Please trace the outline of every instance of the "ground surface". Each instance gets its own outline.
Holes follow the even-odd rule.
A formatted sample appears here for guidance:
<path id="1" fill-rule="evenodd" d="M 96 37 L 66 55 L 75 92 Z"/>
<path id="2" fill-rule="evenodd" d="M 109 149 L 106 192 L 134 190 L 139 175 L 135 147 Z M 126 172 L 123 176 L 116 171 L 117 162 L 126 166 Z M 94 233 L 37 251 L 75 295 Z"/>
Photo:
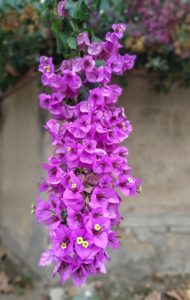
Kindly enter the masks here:
<path id="1" fill-rule="evenodd" d="M 7 288 L 4 284 L 4 291 L 2 288 L 2 282 L 0 282 L 1 291 L 0 296 L 0 300 L 109 300 L 180 300 L 190 300 L 190 279 L 182 277 L 163 277 L 156 273 L 153 278 L 147 278 L 137 285 L 132 286 L 114 278 L 106 277 L 104 282 L 97 280 L 88 284 L 81 289 L 78 289 L 72 286 L 64 288 L 60 287 L 50 287 L 38 286 L 40 284 L 28 283 L 24 286 L 18 282 L 17 284 L 9 282 Z"/>
<path id="2" fill-rule="evenodd" d="M 127 277 L 122 275 L 115 276 L 108 271 L 108 275 L 96 278 L 80 289 L 75 288 L 72 284 L 62 287 L 58 285 L 51 286 L 42 282 L 42 280 L 37 281 L 35 276 L 27 271 L 23 266 L 18 267 L 10 258 L 6 251 L 6 250 L 0 248 L 0 300 L 190 300 L 190 276 L 164 276 L 158 273 L 157 273 L 152 276 L 139 280 L 132 279 L 127 273 Z"/>

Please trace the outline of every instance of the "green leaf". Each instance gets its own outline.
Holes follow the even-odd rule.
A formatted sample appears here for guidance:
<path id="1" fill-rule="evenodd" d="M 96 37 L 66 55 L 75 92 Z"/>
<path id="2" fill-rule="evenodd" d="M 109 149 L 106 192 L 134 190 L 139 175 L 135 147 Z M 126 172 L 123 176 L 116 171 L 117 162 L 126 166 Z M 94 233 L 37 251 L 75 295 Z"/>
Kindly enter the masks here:
<path id="1" fill-rule="evenodd" d="M 67 48 L 67 38 L 66 33 L 65 35 L 62 31 L 61 33 L 61 25 L 59 21 L 57 20 L 55 21 L 54 21 L 51 27 L 51 29 L 55 36 L 56 37 L 58 50 L 60 53 L 63 49 Z"/>
<path id="2" fill-rule="evenodd" d="M 101 42 L 101 39 L 96 36 L 95 35 L 93 31 L 91 32 L 92 38 L 92 40 L 95 42 Z"/>
<path id="3" fill-rule="evenodd" d="M 103 60 L 97 60 L 96 63 L 96 67 L 105 66 L 105 61 Z"/>
<path id="4" fill-rule="evenodd" d="M 71 17 L 76 20 L 84 21 L 85 17 L 89 11 L 88 8 L 83 1 L 83 0 L 76 1 L 70 0 L 68 0 L 65 6 L 65 8 L 69 13 L 70 17 Z"/>
<path id="5" fill-rule="evenodd" d="M 59 52 L 62 52 L 63 49 L 67 49 L 67 38 L 66 34 L 62 33 L 58 33 L 56 37 L 57 39 L 57 44 Z"/>
<path id="6" fill-rule="evenodd" d="M 56 36 L 60 31 L 60 22 L 56 20 L 52 23 L 51 29 Z"/>
<path id="7" fill-rule="evenodd" d="M 77 49 L 76 38 L 71 36 L 67 38 L 67 42 L 69 47 L 74 50 L 76 50 Z"/>
<path id="8" fill-rule="evenodd" d="M 81 1 L 79 1 L 80 3 L 79 3 L 72 1 L 67 1 L 65 7 L 65 8 L 69 13 L 69 14 L 72 18 L 77 19 L 77 15 L 78 7 L 81 5 Z"/>
<path id="9" fill-rule="evenodd" d="M 100 10 L 103 10 L 104 11 L 109 9 L 110 7 L 110 3 L 106 0 L 102 0 L 100 4 Z"/>

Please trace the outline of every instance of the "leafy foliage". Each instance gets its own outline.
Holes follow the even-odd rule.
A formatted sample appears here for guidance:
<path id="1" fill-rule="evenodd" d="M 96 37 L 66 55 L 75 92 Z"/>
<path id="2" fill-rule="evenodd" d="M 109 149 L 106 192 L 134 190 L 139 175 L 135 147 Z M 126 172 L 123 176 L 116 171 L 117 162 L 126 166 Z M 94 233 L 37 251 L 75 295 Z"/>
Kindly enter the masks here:
<path id="1" fill-rule="evenodd" d="M 29 68 L 35 64 L 36 57 L 47 48 L 48 44 L 51 44 L 51 37 L 49 41 L 49 33 L 45 26 L 45 24 L 44 11 L 42 15 L 43 5 L 36 1 L 28 0 L 7 0 L 0 2 L 0 42 L 1 46 L 0 65 L 0 81 L 1 93 L 15 83 Z"/>
<path id="2" fill-rule="evenodd" d="M 125 41 L 126 48 L 137 54 L 138 57 L 136 67 L 139 68 L 145 68 L 150 72 L 156 72 L 158 75 L 158 79 L 155 83 L 156 88 L 160 91 L 167 91 L 175 81 L 184 86 L 190 86 L 190 4 L 189 0 L 148 0 L 127 0 L 123 1 L 103 0 L 101 4 L 101 13 L 98 19 L 98 25 L 104 29 L 112 20 L 117 19 L 117 20 L 127 24 L 127 33 Z"/>
<path id="3" fill-rule="evenodd" d="M 158 91 L 167 91 L 175 81 L 184 86 L 190 86 L 190 3 L 186 0 L 174 0 L 172 3 L 168 0 L 141 0 L 93 0 L 67 0 L 65 7 L 68 17 L 64 17 L 58 18 L 56 8 L 58 0 L 5 0 L 0 2 L 0 43 L 1 47 L 0 52 L 0 95 L 11 86 L 15 84 L 20 77 L 24 74 L 32 67 L 36 67 L 39 56 L 46 53 L 55 57 L 56 63 L 59 63 L 61 59 L 77 56 L 76 42 L 76 38 L 79 33 L 86 30 L 92 39 L 98 40 L 97 36 L 101 39 L 114 22 L 122 22 L 127 23 L 127 33 L 125 37 L 125 46 L 129 52 L 136 53 L 138 57 L 136 65 L 136 68 L 144 68 L 151 72 L 156 72 L 158 75 L 155 85 Z"/>
<path id="4" fill-rule="evenodd" d="M 92 12 L 96 9 L 99 2 L 98 0 L 94 1 L 82 0 L 77 1 L 69 0 L 67 1 L 66 8 L 70 18 L 58 18 L 56 9 L 57 5 L 57 0 L 38 1 L 32 0 L 6 0 L 0 2 L 0 42 L 1 46 L 0 65 L 0 94 L 16 83 L 18 79 L 32 67 L 36 67 L 39 59 L 39 56 L 46 53 L 55 57 L 58 63 L 62 57 L 68 58 L 77 55 L 76 38 L 79 33 L 85 30 L 92 33 L 92 30 L 87 25 Z"/>

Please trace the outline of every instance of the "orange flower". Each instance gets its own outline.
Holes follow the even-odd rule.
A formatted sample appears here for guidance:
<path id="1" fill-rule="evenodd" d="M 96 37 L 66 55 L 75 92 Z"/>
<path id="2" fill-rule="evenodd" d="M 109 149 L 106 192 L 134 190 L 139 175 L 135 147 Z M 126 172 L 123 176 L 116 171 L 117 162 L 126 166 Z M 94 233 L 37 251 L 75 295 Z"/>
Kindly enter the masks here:
<path id="1" fill-rule="evenodd" d="M 30 5 L 27 5 L 23 10 L 20 16 L 21 23 L 22 22 L 27 20 L 31 20 L 35 22 L 33 23 L 38 23 L 39 19 L 39 17 L 36 10 L 34 6 Z"/>
<path id="2" fill-rule="evenodd" d="M 11 31 L 15 31 L 19 28 L 20 24 L 19 21 L 19 17 L 17 13 L 13 10 L 10 10 L 9 12 L 2 17 L 0 21 L 0 25 L 3 30 L 7 32 Z"/>
<path id="3" fill-rule="evenodd" d="M 139 36 L 135 37 L 128 37 L 125 42 L 126 49 L 127 48 L 128 48 L 135 52 L 140 53 L 144 52 L 145 48 L 145 37 L 143 36 Z"/>

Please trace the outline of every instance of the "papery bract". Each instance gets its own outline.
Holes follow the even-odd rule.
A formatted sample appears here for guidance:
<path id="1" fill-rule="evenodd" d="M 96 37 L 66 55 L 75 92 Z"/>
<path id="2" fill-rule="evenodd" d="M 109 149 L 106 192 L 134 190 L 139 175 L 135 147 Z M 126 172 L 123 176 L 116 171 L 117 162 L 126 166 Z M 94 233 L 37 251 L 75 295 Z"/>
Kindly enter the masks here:
<path id="1" fill-rule="evenodd" d="M 65 6 L 67 2 L 66 0 L 64 1 L 60 1 L 58 4 L 57 10 L 58 14 L 60 17 L 65 16 L 63 17 L 67 16 L 67 13 L 65 9 Z"/>

